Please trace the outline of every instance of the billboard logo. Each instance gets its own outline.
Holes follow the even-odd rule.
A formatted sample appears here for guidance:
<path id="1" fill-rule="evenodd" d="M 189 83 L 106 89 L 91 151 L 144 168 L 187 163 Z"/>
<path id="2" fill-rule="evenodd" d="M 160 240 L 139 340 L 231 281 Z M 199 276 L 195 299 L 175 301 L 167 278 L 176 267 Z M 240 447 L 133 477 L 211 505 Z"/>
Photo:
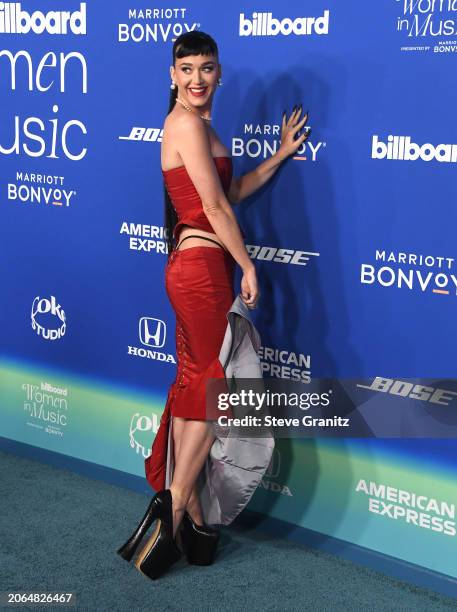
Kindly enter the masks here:
<path id="1" fill-rule="evenodd" d="M 239 32 L 239 36 L 276 36 L 280 34 L 287 36 L 291 34 L 299 35 L 324 34 L 328 34 L 329 26 L 329 10 L 324 10 L 323 16 L 319 17 L 300 17 L 293 19 L 287 17 L 281 20 L 272 17 L 272 13 L 260 13 L 254 12 L 251 19 L 245 17 L 244 13 L 240 13 Z"/>
<path id="2" fill-rule="evenodd" d="M 21 8 L 21 3 L 10 3 L 0 2 L 0 33 L 15 34 L 27 34 L 31 32 L 38 34 L 46 32 L 50 34 L 68 34 L 70 29 L 72 34 L 81 35 L 86 35 L 86 3 L 80 3 L 80 11 L 50 11 L 45 14 L 40 11 L 35 11 L 31 14 Z"/>
<path id="3" fill-rule="evenodd" d="M 68 406 L 68 388 L 57 387 L 47 382 L 41 381 L 40 385 L 32 383 L 23 383 L 22 387 L 25 397 L 23 407 L 27 420 L 26 425 L 32 427 L 36 430 L 41 430 L 52 436 L 63 438 L 66 428 L 69 422 L 68 415 L 69 411 Z"/>
<path id="4" fill-rule="evenodd" d="M 410 161 L 415 161 L 419 158 L 426 162 L 435 160 L 441 162 L 457 162 L 457 144 L 442 144 L 434 145 L 430 143 L 419 145 L 411 141 L 411 137 L 407 136 L 395 136 L 389 135 L 387 139 L 387 143 L 382 142 L 377 135 L 373 135 L 372 140 L 372 150 L 371 155 L 372 159 L 384 159 Z"/>

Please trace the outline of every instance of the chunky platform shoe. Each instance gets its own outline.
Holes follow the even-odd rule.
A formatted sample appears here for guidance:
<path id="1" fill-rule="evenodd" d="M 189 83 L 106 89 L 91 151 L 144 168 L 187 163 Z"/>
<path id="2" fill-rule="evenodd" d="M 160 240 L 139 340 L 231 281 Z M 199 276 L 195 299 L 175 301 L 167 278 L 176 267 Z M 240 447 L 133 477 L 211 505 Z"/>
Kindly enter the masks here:
<path id="1" fill-rule="evenodd" d="M 125 544 L 118 549 L 117 553 L 127 561 L 131 560 L 141 540 L 154 521 L 157 523 L 152 534 L 138 556 L 135 562 L 136 568 L 151 579 L 157 579 L 171 567 L 181 556 L 181 552 L 177 546 L 173 536 L 172 496 L 170 489 L 163 489 L 154 496 L 145 514 L 137 527 Z"/>
<path id="2" fill-rule="evenodd" d="M 185 512 L 179 528 L 179 533 L 184 554 L 190 564 L 201 565 L 211 565 L 214 560 L 220 536 L 220 532 L 217 530 L 205 525 L 199 525 L 195 523 L 189 514 Z"/>

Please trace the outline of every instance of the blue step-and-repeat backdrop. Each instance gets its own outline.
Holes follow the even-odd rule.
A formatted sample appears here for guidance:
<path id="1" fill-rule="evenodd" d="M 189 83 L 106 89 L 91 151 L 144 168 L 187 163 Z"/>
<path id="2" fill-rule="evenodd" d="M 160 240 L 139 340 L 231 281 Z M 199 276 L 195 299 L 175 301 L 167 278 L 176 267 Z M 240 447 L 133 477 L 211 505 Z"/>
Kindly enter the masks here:
<path id="1" fill-rule="evenodd" d="M 144 466 L 176 368 L 174 316 L 164 288 L 163 186 L 160 162 L 161 129 L 169 106 L 171 50 L 175 37 L 195 28 L 211 34 L 219 44 L 223 86 L 216 89 L 212 125 L 233 156 L 236 177 L 253 169 L 279 147 L 281 114 L 300 102 L 310 113 L 311 137 L 258 193 L 234 207 L 258 272 L 263 297 L 252 317 L 262 339 L 261 356 L 265 376 L 307 383 L 322 377 L 365 379 L 364 399 L 381 398 L 387 421 L 407 403 L 415 409 L 418 437 L 400 421 L 385 439 L 294 438 L 278 440 L 270 467 L 248 507 L 267 515 L 455 578 L 457 448 L 446 432 L 455 425 L 456 393 L 448 385 L 454 376 L 455 312 L 457 293 L 455 222 L 457 149 L 455 55 L 457 48 L 456 0 L 387 0 L 369 3 L 314 0 L 303 2 L 244 1 L 218 5 L 202 0 L 178 8 L 164 3 L 31 0 L 0 3 L 0 56 L 1 432 L 2 439 L 23 443 L 144 478 Z M 161 338 L 147 332 L 160 321 Z M 408 382 L 425 378 L 433 382 L 423 385 Z"/>

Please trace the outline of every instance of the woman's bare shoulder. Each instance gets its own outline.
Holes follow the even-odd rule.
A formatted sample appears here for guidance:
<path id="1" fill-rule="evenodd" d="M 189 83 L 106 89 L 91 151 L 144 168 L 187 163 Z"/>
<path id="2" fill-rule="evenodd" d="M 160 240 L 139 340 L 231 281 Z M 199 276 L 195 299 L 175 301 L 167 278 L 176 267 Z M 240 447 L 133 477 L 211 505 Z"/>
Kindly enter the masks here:
<path id="1" fill-rule="evenodd" d="M 162 137 L 161 156 L 162 168 L 166 169 L 178 166 L 183 164 L 183 160 L 182 156 L 192 143 L 201 143 L 202 149 L 210 151 L 211 147 L 207 132 L 201 119 L 193 113 L 177 113 L 171 112 L 166 118 L 164 123 Z"/>
<path id="2" fill-rule="evenodd" d="M 162 144 L 165 140 L 169 143 L 173 143 L 173 149 L 179 152 L 188 147 L 190 143 L 195 142 L 203 144 L 204 147 L 210 148 L 210 138 L 206 127 L 200 117 L 194 113 L 185 112 L 168 115 L 169 124 L 164 128 L 163 133 Z"/>
<path id="3" fill-rule="evenodd" d="M 167 115 L 164 124 L 164 131 L 171 133 L 175 136 L 179 135 L 188 136 L 193 133 L 200 133 L 204 132 L 205 128 L 202 121 L 195 113 L 187 112 L 175 112 L 173 111 Z"/>

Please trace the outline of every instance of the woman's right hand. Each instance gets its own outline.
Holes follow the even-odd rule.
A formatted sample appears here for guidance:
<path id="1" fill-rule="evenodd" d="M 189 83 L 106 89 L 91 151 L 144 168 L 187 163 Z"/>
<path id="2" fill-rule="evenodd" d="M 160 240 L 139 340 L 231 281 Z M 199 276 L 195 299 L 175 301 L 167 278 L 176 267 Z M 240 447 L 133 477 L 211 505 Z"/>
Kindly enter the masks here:
<path id="1" fill-rule="evenodd" d="M 299 122 L 298 120 L 302 111 L 302 105 L 296 107 L 295 105 L 291 115 L 288 120 L 285 111 L 283 112 L 281 131 L 281 144 L 277 152 L 280 157 L 284 159 L 295 154 L 297 150 L 309 137 L 311 133 L 311 129 L 306 126 L 304 133 L 297 138 L 295 138 L 298 131 L 300 131 L 307 121 L 309 116 L 309 110 Z"/>
<path id="2" fill-rule="evenodd" d="M 243 301 L 248 308 L 253 309 L 257 307 L 257 303 L 260 296 L 260 292 L 258 286 L 256 273 L 255 266 L 253 265 L 247 269 L 243 270 L 243 274 L 241 282 L 241 297 Z"/>

